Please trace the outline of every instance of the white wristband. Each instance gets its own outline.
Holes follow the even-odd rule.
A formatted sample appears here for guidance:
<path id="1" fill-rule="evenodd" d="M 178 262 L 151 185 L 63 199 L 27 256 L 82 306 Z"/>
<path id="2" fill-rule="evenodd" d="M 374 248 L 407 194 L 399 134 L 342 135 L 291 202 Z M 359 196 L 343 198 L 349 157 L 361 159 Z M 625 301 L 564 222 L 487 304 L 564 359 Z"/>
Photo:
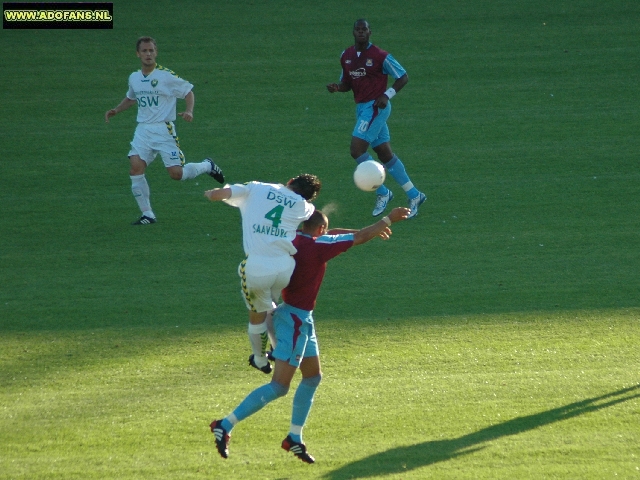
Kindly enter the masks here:
<path id="1" fill-rule="evenodd" d="M 396 94 L 397 93 L 394 88 L 390 87 L 384 93 L 389 99 L 393 98 Z"/>
<path id="2" fill-rule="evenodd" d="M 387 226 L 390 226 L 392 223 L 389 217 L 387 216 L 386 216 L 381 219 L 381 220 L 387 224 Z"/>

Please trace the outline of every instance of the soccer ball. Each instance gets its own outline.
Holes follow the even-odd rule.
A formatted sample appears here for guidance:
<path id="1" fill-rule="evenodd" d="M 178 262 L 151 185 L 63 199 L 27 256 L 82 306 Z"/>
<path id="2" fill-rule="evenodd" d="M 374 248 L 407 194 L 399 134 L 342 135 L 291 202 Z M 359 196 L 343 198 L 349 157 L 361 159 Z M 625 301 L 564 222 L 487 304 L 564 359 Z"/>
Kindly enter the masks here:
<path id="1" fill-rule="evenodd" d="M 354 172 L 353 176 L 355 185 L 360 189 L 364 191 L 373 191 L 383 184 L 386 176 L 384 168 L 380 163 L 373 160 L 368 160 L 359 164 Z"/>

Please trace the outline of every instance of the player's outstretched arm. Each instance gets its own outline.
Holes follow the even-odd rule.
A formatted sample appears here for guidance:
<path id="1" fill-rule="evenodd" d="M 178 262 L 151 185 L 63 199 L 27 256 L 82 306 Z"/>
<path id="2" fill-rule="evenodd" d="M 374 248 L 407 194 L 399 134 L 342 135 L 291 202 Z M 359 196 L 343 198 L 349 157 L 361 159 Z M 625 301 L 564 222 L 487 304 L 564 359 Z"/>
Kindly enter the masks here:
<path id="1" fill-rule="evenodd" d="M 112 109 L 108 110 L 105 114 L 105 122 L 109 124 L 109 119 L 119 113 L 129 108 L 133 105 L 137 103 L 136 100 L 132 100 L 127 97 L 125 97 L 120 103 L 119 105 Z"/>
<path id="2" fill-rule="evenodd" d="M 232 190 L 228 186 L 223 188 L 218 188 L 210 190 L 205 191 L 204 195 L 211 201 L 222 201 L 230 198 L 232 194 Z"/>
<path id="3" fill-rule="evenodd" d="M 328 235 L 335 235 L 355 233 L 359 231 L 355 229 L 349 229 L 337 228 L 335 229 L 331 229 L 325 233 Z M 378 236 L 384 240 L 388 240 L 389 238 L 389 234 L 391 233 L 390 229 L 387 229 L 387 231 L 382 231 Z"/>
<path id="4" fill-rule="evenodd" d="M 392 233 L 389 227 L 391 223 L 395 223 L 406 219 L 410 213 L 410 209 L 402 207 L 397 207 L 392 210 L 389 215 L 374 224 L 360 230 L 354 234 L 354 245 L 364 244 L 377 236 L 381 236 L 383 238 L 388 238 Z"/>

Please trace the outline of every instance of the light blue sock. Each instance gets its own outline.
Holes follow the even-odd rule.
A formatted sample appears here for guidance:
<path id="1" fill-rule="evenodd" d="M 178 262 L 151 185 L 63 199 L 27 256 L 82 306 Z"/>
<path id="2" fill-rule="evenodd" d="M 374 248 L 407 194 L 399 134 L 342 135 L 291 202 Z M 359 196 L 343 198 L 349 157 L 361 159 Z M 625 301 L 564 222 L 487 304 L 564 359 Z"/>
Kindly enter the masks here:
<path id="1" fill-rule="evenodd" d="M 415 188 L 409 177 L 401 160 L 394 154 L 392 158 L 385 166 L 388 172 L 404 190 L 409 198 L 414 198 L 419 195 L 420 192 Z"/>
<path id="2" fill-rule="evenodd" d="M 321 375 L 314 376 L 302 379 L 294 395 L 291 422 L 291 430 L 289 434 L 295 442 L 302 443 L 302 430 L 310 411 L 315 393 L 321 380 Z"/>
<path id="3" fill-rule="evenodd" d="M 241 421 L 260 410 L 269 403 L 277 398 L 287 394 L 288 388 L 276 382 L 272 382 L 259 387 L 251 392 L 236 408 L 233 412 L 236 422 Z M 222 420 L 222 426 L 229 433 L 234 426 L 228 417 Z"/>
<path id="4" fill-rule="evenodd" d="M 387 195 L 389 191 L 389 189 L 383 184 L 376 190 L 376 194 L 379 195 Z"/>
<path id="5" fill-rule="evenodd" d="M 358 165 L 368 160 L 373 160 L 373 159 L 369 153 L 366 152 L 357 158 L 355 160 Z"/>

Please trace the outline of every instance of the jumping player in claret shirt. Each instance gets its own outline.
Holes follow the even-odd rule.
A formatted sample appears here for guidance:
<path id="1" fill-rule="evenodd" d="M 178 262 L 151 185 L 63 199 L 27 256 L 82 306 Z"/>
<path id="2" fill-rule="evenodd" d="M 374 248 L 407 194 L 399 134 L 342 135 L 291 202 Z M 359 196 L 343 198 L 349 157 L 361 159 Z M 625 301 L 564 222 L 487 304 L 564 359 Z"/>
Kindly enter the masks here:
<path id="1" fill-rule="evenodd" d="M 301 174 L 289 180 L 286 185 L 257 182 L 231 185 L 206 191 L 205 196 L 213 202 L 221 201 L 239 209 L 241 214 L 245 258 L 241 263 L 238 270 L 241 281 L 241 288 L 249 314 L 248 335 L 253 353 L 249 357 L 249 365 L 268 375 L 273 371 L 267 357 L 267 344 L 269 340 L 268 323 L 268 316 L 275 307 L 282 289 L 288 284 L 295 265 L 293 255 L 297 252 L 292 243 L 296 235 L 296 227 L 311 216 L 315 209 L 311 202 L 316 198 L 321 188 L 321 181 L 313 174 Z"/>
<path id="2" fill-rule="evenodd" d="M 306 463 L 312 464 L 316 459 L 308 452 L 302 437 L 302 432 L 312 406 L 315 394 L 322 377 L 319 356 L 319 349 L 313 316 L 317 298 L 326 270 L 327 262 L 356 245 L 364 244 L 378 236 L 386 240 L 391 234 L 390 224 L 406 219 L 410 213 L 409 208 L 398 207 L 374 224 L 359 230 L 345 229 L 328 230 L 329 220 L 325 214 L 317 210 L 303 223 L 293 242 L 295 253 L 295 268 L 288 284 L 282 291 L 283 301 L 274 312 L 273 319 L 276 340 L 274 352 L 275 366 L 271 382 L 255 389 L 225 418 L 214 420 L 210 425 L 218 452 L 224 458 L 228 458 L 231 431 L 241 421 L 256 413 L 272 401 L 287 394 L 296 370 L 300 370 L 302 378 L 294 393 L 289 434 L 281 443 L 282 448 Z"/>
<path id="3" fill-rule="evenodd" d="M 369 145 L 374 150 L 388 173 L 395 179 L 405 192 L 408 198 L 408 205 L 411 211 L 409 218 L 416 216 L 420 205 L 426 200 L 426 195 L 418 190 L 411 181 L 402 162 L 393 152 L 390 145 L 390 133 L 386 122 L 391 112 L 390 99 L 408 83 L 408 76 L 403 67 L 387 52 L 374 45 L 369 41 L 371 30 L 369 23 L 364 18 L 354 22 L 353 33 L 355 44 L 344 51 L 341 56 L 342 71 L 339 83 L 327 84 L 329 93 L 353 91 L 355 101 L 357 105 L 356 112 L 357 121 L 352 134 L 350 150 L 351 155 L 358 164 L 373 159 L 368 152 Z M 377 196 L 373 216 L 381 215 L 393 197 L 393 193 L 384 184 L 376 190 Z M 392 87 L 386 88 L 389 74 L 395 79 Z"/>

